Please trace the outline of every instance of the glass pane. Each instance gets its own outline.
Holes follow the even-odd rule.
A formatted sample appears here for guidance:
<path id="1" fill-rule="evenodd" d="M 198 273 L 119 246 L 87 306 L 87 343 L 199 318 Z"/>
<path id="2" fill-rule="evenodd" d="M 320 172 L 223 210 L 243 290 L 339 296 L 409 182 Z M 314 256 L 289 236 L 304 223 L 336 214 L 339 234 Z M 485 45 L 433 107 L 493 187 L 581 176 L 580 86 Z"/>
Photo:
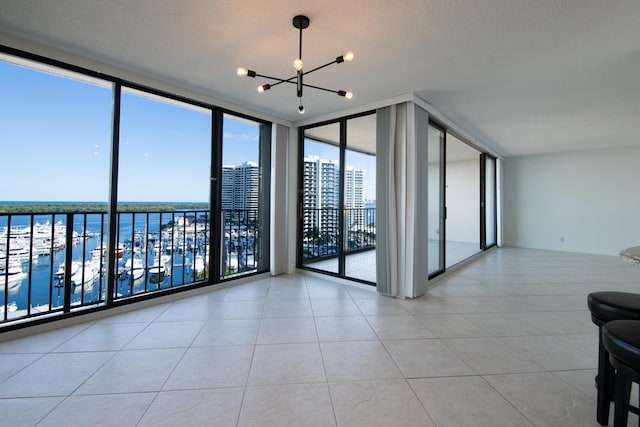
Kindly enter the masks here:
<path id="1" fill-rule="evenodd" d="M 376 229 L 375 225 L 376 215 L 376 114 L 351 119 L 347 121 L 347 137 L 345 155 L 344 210 L 344 230 L 345 276 L 376 282 Z"/>
<path id="2" fill-rule="evenodd" d="M 209 223 L 208 215 L 210 194 L 211 124 L 211 111 L 137 90 L 123 89 L 121 100 L 120 143 L 118 193 L 118 221 L 117 240 L 122 252 L 117 264 L 118 281 L 116 285 L 117 298 L 139 293 L 178 286 L 207 278 Z"/>
<path id="3" fill-rule="evenodd" d="M 110 160 L 112 102 L 112 84 L 64 70 L 6 55 L 0 55 L 0 139 L 2 147 L 0 174 L 0 279 L 1 321 L 61 309 L 65 298 L 64 287 L 56 274 L 65 261 L 65 248 L 72 246 L 72 263 L 77 267 L 71 280 L 70 300 L 73 307 L 103 301 L 103 280 L 100 276 L 100 261 L 92 262 L 91 253 L 107 230 L 104 214 L 107 206 Z"/>
<path id="4" fill-rule="evenodd" d="M 446 222 L 446 264 L 447 268 L 463 260 L 480 251 L 480 171 L 479 152 L 453 135 L 446 133 L 446 207 L 447 211 Z"/>
<path id="5" fill-rule="evenodd" d="M 485 210 L 486 214 L 486 246 L 489 247 L 496 244 L 496 166 L 495 168 L 496 162 L 495 158 L 488 156 L 486 157 L 485 178 L 486 182 L 485 189 L 486 194 L 485 198 L 486 202 Z"/>
<path id="6" fill-rule="evenodd" d="M 304 142 L 303 193 L 302 258 L 303 264 L 318 269 L 335 273 L 339 273 L 338 254 L 338 247 L 340 243 L 339 229 L 340 193 L 340 151 L 339 147 L 340 131 L 339 123 L 332 124 L 306 130 Z"/>
<path id="7" fill-rule="evenodd" d="M 442 167 L 442 152 L 444 140 L 444 132 L 433 126 L 429 126 L 428 141 L 428 180 L 427 184 L 428 200 L 428 269 L 429 275 L 444 270 L 444 226 L 443 210 Z"/>
<path id="8" fill-rule="evenodd" d="M 223 159 L 221 216 L 223 224 L 221 279 L 257 271 L 260 259 L 260 242 L 263 227 L 268 227 L 261 216 L 262 184 L 262 171 L 260 165 L 260 123 L 225 114 L 223 125 Z"/>

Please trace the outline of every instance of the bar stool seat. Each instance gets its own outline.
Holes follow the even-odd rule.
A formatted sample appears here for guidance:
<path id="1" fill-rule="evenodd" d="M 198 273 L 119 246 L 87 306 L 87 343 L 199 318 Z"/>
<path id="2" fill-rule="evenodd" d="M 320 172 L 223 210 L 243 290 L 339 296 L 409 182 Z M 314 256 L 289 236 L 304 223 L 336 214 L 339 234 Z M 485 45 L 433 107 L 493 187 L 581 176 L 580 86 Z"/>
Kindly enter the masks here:
<path id="1" fill-rule="evenodd" d="M 629 401 L 632 382 L 640 383 L 640 320 L 617 320 L 606 323 L 602 329 L 602 338 L 603 344 L 609 355 L 610 364 L 616 369 L 615 380 L 615 404 L 614 427 L 627 426 L 628 411 L 638 414 L 638 408 L 630 406 Z"/>
<path id="2" fill-rule="evenodd" d="M 588 294 L 587 304 L 590 311 L 593 323 L 599 327 L 599 351 L 598 374 L 596 380 L 598 392 L 597 399 L 597 422 L 605 427 L 608 423 L 610 402 L 613 398 L 614 380 L 615 372 L 609 360 L 609 355 L 602 342 L 602 328 L 605 323 L 617 320 L 640 320 L 640 294 L 621 292 L 606 291 L 604 292 L 596 292 Z"/>
<path id="3" fill-rule="evenodd" d="M 640 294 L 621 292 L 595 292 L 589 294 L 587 300 L 589 309 L 591 312 L 593 322 L 600 327 L 603 323 L 614 320 L 640 320 Z"/>

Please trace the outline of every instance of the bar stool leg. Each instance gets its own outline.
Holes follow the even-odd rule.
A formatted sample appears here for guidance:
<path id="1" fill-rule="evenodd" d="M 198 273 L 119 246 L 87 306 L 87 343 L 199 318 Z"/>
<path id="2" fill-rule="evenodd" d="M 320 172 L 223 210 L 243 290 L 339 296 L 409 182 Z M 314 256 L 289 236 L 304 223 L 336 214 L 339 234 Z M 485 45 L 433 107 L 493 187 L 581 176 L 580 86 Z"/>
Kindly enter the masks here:
<path id="1" fill-rule="evenodd" d="M 614 427 L 626 427 L 627 425 L 629 408 L 629 403 L 631 387 L 631 382 L 619 369 L 615 379 L 615 397 Z"/>
<path id="2" fill-rule="evenodd" d="M 597 422 L 604 427 L 608 425 L 609 414 L 611 397 L 610 393 L 611 385 L 611 380 L 614 374 L 614 370 L 609 361 L 609 355 L 602 342 L 602 337 L 600 332 L 599 341 L 599 358 L 597 384 Z"/>

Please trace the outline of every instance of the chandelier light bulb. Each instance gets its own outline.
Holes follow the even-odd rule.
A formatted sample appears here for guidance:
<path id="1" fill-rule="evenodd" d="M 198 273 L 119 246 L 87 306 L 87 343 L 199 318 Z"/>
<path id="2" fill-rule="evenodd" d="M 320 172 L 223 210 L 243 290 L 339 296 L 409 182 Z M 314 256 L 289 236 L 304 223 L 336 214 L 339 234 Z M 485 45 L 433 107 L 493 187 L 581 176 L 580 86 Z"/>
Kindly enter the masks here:
<path id="1" fill-rule="evenodd" d="M 345 98 L 350 100 L 351 99 L 353 98 L 353 93 L 350 91 L 348 91 L 347 93 L 346 91 Z"/>
<path id="2" fill-rule="evenodd" d="M 297 58 L 299 59 L 295 59 L 293 63 L 295 71 L 301 71 L 303 67 L 303 63 L 301 59 Z"/>
<path id="3" fill-rule="evenodd" d="M 354 53 L 350 51 L 343 55 L 343 59 L 346 61 L 352 61 L 354 57 Z"/>
<path id="4" fill-rule="evenodd" d="M 242 67 L 239 67 L 237 70 L 237 75 L 240 76 L 246 76 L 248 74 L 248 70 Z"/>
<path id="5" fill-rule="evenodd" d="M 265 84 L 260 86 L 259 85 L 258 89 L 257 89 L 259 93 L 263 93 L 265 91 L 270 89 L 271 87 L 271 85 L 269 84 Z"/>

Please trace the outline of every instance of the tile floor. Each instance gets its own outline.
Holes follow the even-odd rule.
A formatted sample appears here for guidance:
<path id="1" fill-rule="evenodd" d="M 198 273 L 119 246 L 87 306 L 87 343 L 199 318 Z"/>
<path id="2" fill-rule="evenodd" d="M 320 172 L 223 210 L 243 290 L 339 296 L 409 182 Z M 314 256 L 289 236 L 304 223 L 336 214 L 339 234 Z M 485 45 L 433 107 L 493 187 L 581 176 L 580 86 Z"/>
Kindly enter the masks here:
<path id="1" fill-rule="evenodd" d="M 228 288 L 202 292 L 130 312 L 0 343 L 0 426 L 156 426 L 160 425 L 217 426 L 596 426 L 594 377 L 597 357 L 597 328 L 591 323 L 585 295 L 596 290 L 640 291 L 640 269 L 611 257 L 516 249 L 496 249 L 433 284 L 427 295 L 415 300 L 397 300 L 315 277 L 296 275 L 263 278 Z M 629 425 L 637 425 L 637 416 L 631 416 Z"/>

